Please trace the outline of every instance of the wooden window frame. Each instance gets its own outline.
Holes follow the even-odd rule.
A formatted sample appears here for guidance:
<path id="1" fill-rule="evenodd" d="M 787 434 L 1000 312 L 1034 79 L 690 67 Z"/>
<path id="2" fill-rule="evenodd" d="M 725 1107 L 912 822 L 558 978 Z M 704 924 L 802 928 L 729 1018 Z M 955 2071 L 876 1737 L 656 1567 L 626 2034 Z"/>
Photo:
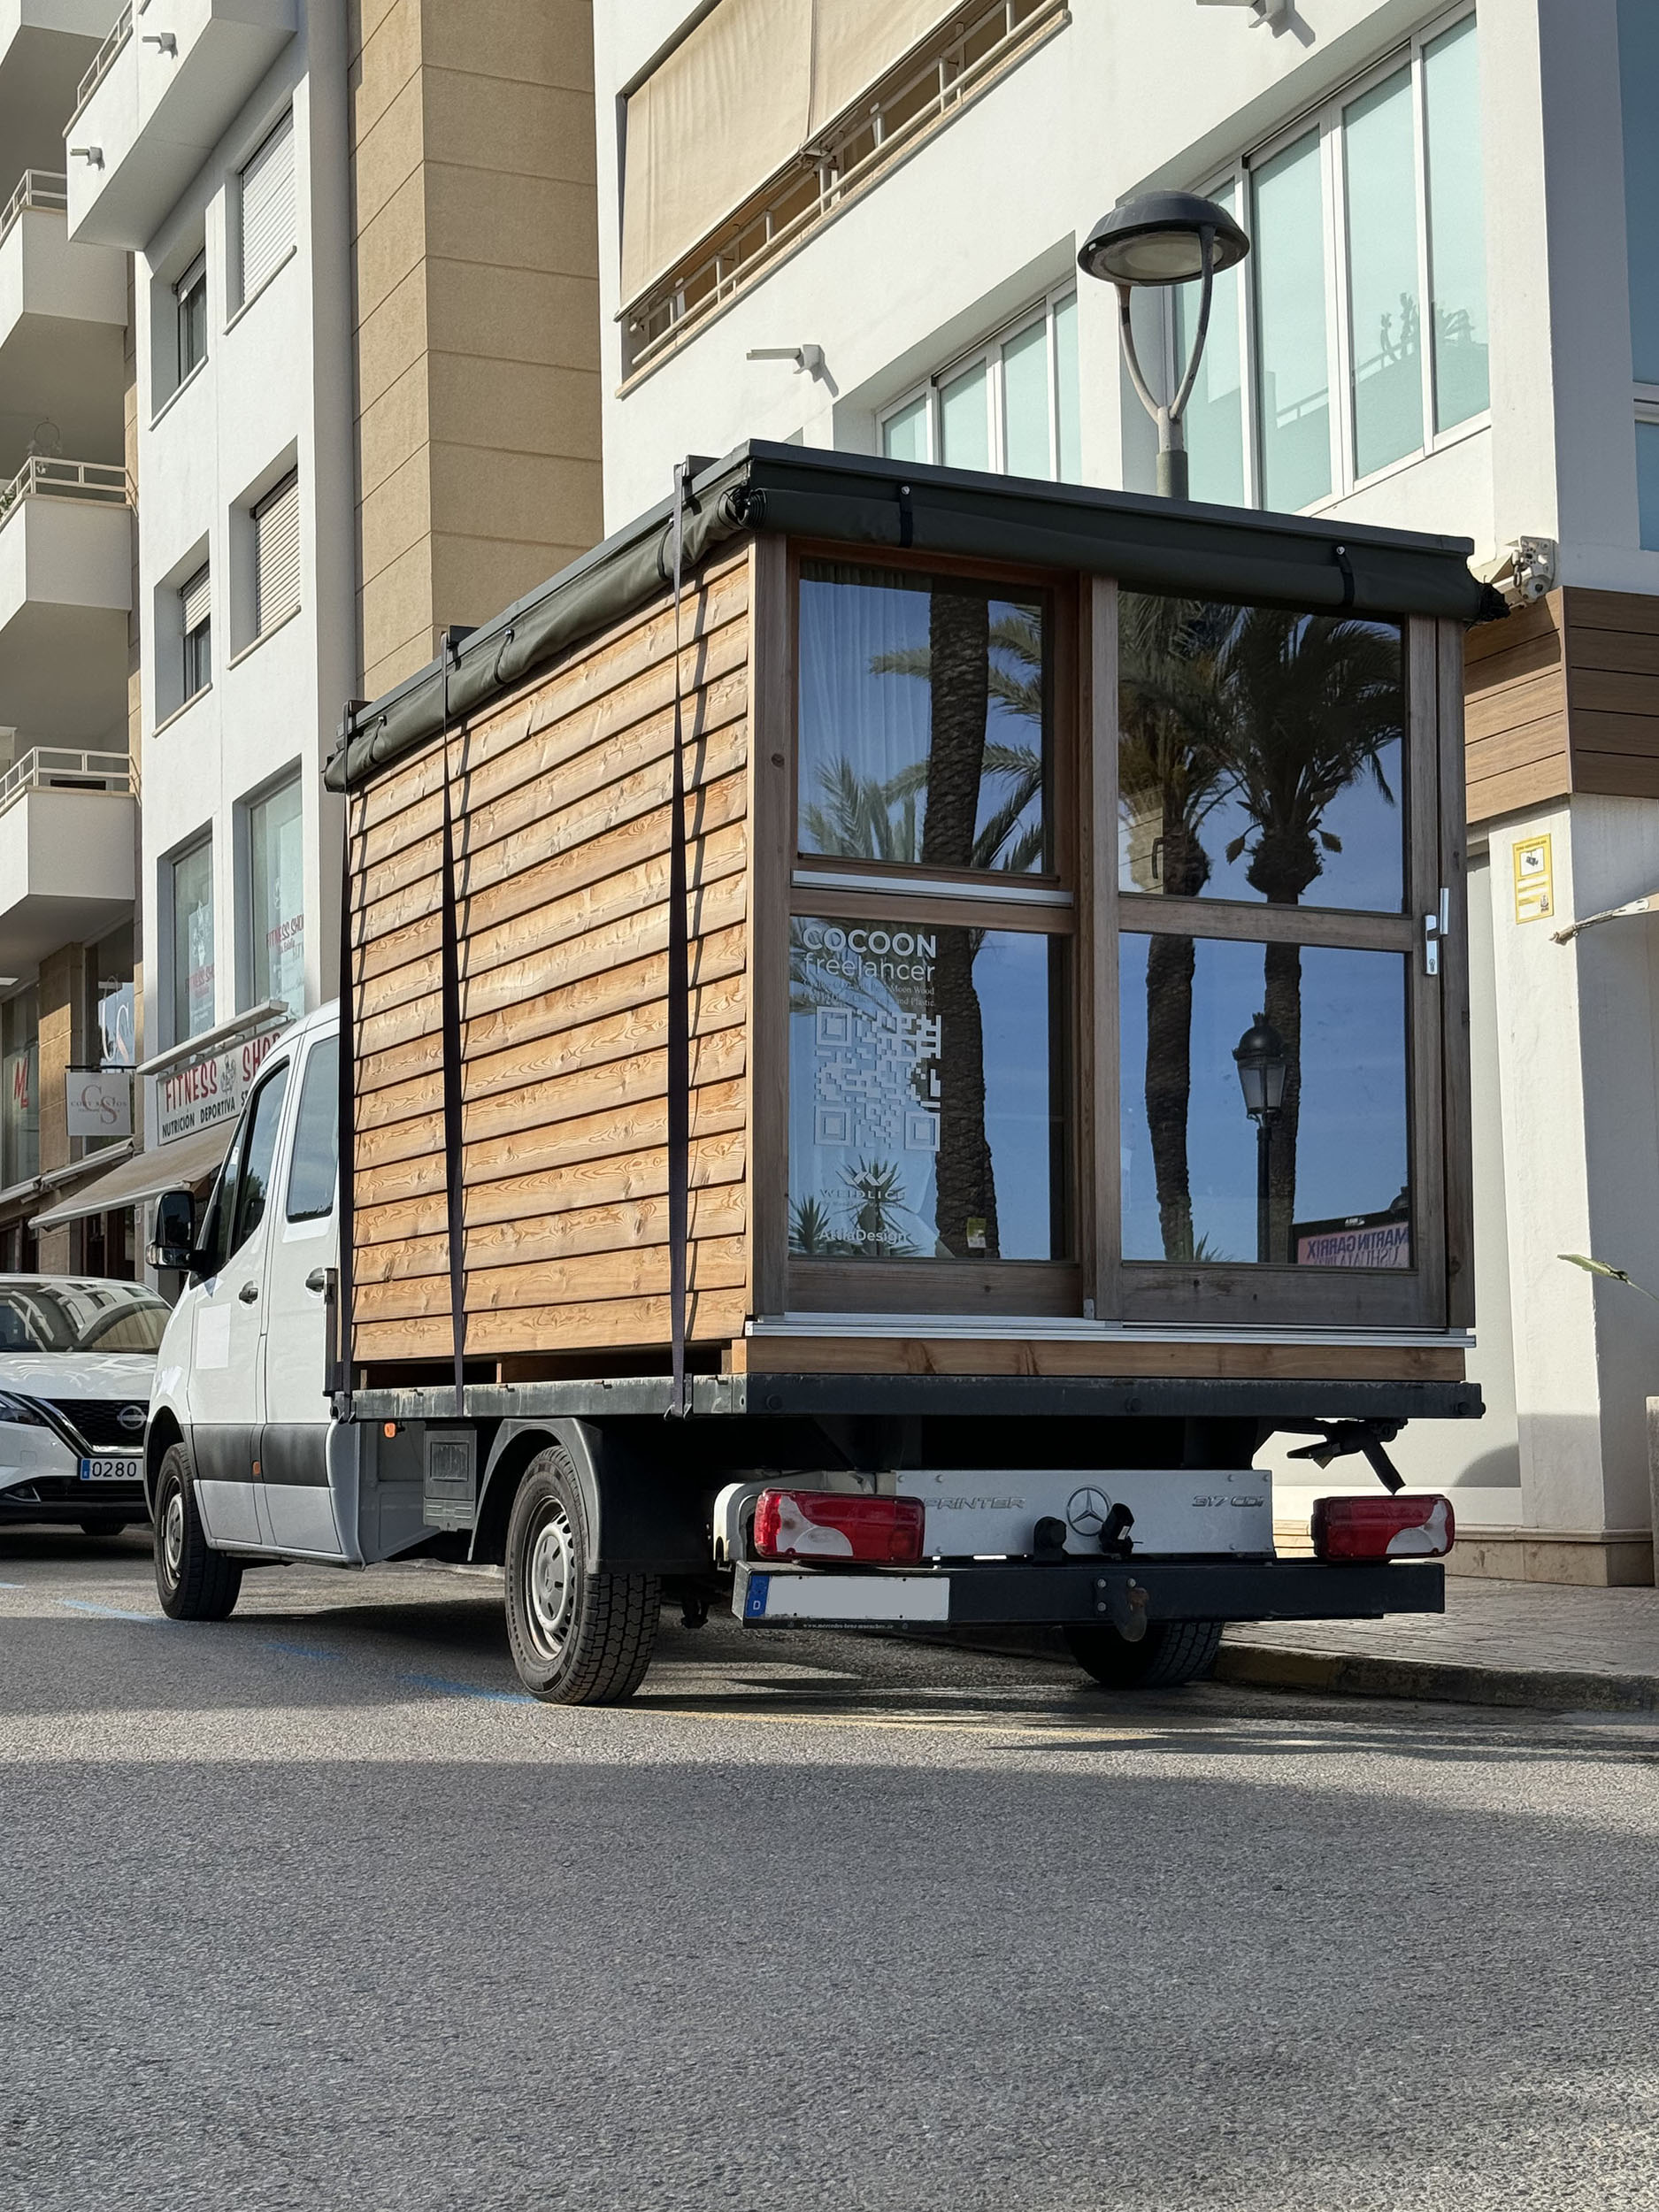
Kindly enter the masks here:
<path id="1" fill-rule="evenodd" d="M 1118 881 L 1118 586 L 1110 580 L 881 548 L 862 556 L 862 565 L 1043 590 L 1051 623 L 1051 790 L 1057 872 L 1018 879 L 1028 898 L 974 898 L 950 872 L 933 893 L 926 871 L 798 854 L 799 592 L 803 561 L 824 558 L 851 566 L 847 546 L 762 536 L 754 550 L 755 663 L 751 671 L 755 837 L 749 875 L 754 927 L 750 1126 L 754 1311 L 997 1319 L 1064 1317 L 1161 1330 L 1439 1333 L 1471 1325 L 1473 1288 L 1467 1095 L 1467 956 L 1465 942 L 1460 627 L 1422 617 L 1402 620 L 1407 718 L 1402 779 L 1406 811 L 1402 910 L 1396 914 L 1121 892 Z M 788 1253 L 788 920 L 810 914 L 979 925 L 1069 939 L 1066 1039 L 1069 1256 L 1055 1261 L 804 1261 Z M 1125 1260 L 1121 1251 L 1119 933 L 1167 931 L 1172 921 L 1198 939 L 1385 950 L 1407 961 L 1407 1072 L 1413 1267 L 1400 1271 Z M 1425 917 L 1439 912 L 1443 891 L 1449 901 L 1450 933 L 1438 942 L 1440 973 L 1426 974 Z M 856 890 L 833 883 L 857 872 L 866 879 Z"/>

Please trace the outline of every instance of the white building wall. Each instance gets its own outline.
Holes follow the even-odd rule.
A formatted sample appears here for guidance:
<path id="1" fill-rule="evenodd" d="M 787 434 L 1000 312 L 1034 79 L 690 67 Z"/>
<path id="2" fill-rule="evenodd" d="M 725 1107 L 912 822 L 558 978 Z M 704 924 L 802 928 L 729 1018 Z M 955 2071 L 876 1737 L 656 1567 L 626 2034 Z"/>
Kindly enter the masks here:
<path id="1" fill-rule="evenodd" d="M 173 1041 L 169 859 L 208 830 L 213 842 L 216 1019 L 226 1020 L 250 1001 L 247 857 L 239 810 L 296 766 L 303 776 L 306 1005 L 332 995 L 336 959 L 337 804 L 322 792 L 319 775 L 352 682 L 353 541 L 344 12 L 318 0 L 299 10 L 299 29 L 137 260 L 140 602 L 145 644 L 142 658 L 144 939 L 146 1055 Z M 254 297 L 237 307 L 229 290 L 238 171 L 290 105 L 295 128 L 296 250 Z M 299 478 L 302 561 L 299 612 L 255 645 L 244 644 L 252 567 L 245 541 L 251 500 L 296 465 Z M 178 710 L 176 588 L 206 557 L 214 602 L 212 687 Z M 175 280 L 204 247 L 208 285 L 208 355 L 182 388 L 165 393 Z"/>
<path id="2" fill-rule="evenodd" d="M 719 454 L 751 434 L 873 450 L 879 410 L 1067 276 L 1080 237 L 1117 201 L 1159 186 L 1197 187 L 1449 13 L 1408 0 L 1303 0 L 1275 26 L 1191 0 L 1074 0 L 1071 24 L 641 376 L 626 383 L 618 305 L 622 95 L 700 12 L 688 0 L 595 0 L 608 528 L 664 497 L 672 462 L 687 451 Z M 1659 1146 L 1655 1055 L 1659 934 L 1627 923 L 1557 946 L 1550 925 L 1515 923 L 1509 855 L 1517 835 L 1552 833 L 1562 917 L 1613 904 L 1659 884 L 1659 802 L 1577 798 L 1496 825 L 1477 885 L 1490 902 L 1490 999 L 1477 1017 L 1496 1162 L 1484 1164 L 1481 1236 L 1509 1236 L 1505 1267 L 1483 1258 L 1482 1280 L 1508 1307 L 1490 1337 L 1498 1417 L 1491 1431 L 1407 1440 L 1403 1462 L 1415 1479 L 1467 1473 L 1466 1509 L 1476 1519 L 1592 1536 L 1645 1528 L 1648 1517 L 1641 1402 L 1651 1386 L 1655 1318 L 1647 1302 L 1563 1265 L 1562 1250 L 1598 1251 L 1659 1287 Z M 1491 379 L 1491 412 L 1434 453 L 1402 463 L 1323 510 L 1379 523 L 1469 535 L 1481 561 L 1524 533 L 1557 539 L 1563 583 L 1659 593 L 1659 557 L 1638 542 L 1616 0 L 1483 0 L 1479 13 Z M 1119 369 L 1114 295 L 1086 279 L 1079 284 L 1082 475 L 1092 483 L 1151 488 L 1152 434 Z M 746 357 L 752 347 L 821 345 L 824 378 Z"/>

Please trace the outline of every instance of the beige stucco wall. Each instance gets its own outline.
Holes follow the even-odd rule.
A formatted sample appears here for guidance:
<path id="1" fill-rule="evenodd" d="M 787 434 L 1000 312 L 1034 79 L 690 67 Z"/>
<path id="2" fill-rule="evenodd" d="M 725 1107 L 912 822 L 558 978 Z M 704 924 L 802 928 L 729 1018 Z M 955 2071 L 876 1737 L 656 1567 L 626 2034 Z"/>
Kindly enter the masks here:
<path id="1" fill-rule="evenodd" d="M 350 76 L 360 564 L 358 643 L 362 695 L 372 697 L 428 661 L 442 626 L 480 622 L 595 542 L 601 534 L 599 347 L 591 13 L 588 0 L 353 0 Z"/>

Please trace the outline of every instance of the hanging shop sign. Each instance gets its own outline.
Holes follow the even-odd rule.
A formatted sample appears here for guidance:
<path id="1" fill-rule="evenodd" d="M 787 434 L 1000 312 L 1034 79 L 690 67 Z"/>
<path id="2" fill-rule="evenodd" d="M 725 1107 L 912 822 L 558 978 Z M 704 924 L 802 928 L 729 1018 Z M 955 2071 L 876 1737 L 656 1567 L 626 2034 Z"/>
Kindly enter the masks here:
<path id="1" fill-rule="evenodd" d="M 67 1135 L 72 1138 L 117 1139 L 133 1135 L 133 1074 L 130 1068 L 90 1068 L 72 1066 L 65 1071 Z"/>
<path id="2" fill-rule="evenodd" d="M 273 1029 L 230 1048 L 170 1069 L 154 1078 L 155 1095 L 152 1122 L 157 1141 L 163 1146 L 237 1117 L 254 1079 L 280 1032 Z"/>

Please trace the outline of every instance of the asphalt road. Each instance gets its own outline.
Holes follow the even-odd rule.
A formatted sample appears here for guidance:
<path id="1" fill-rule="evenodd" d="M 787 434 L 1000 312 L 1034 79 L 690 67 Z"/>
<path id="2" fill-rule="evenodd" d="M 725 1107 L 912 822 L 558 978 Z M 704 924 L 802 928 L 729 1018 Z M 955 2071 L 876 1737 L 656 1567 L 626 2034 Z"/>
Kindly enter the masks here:
<path id="1" fill-rule="evenodd" d="M 0 2206 L 23 2208 L 449 2212 L 473 2208 L 867 2208 L 875 2212 L 1145 2212 L 1658 2206 L 1659 1728 L 1644 1722 L 1325 1701 L 1204 1687 L 1155 1698 L 1111 1697 L 1056 1666 L 828 1635 L 674 1629 L 638 1703 L 616 1712 L 546 1709 L 518 1694 L 491 1581 L 438 1569 L 254 1574 L 230 1624 L 183 1627 L 160 1619 L 141 1542 L 0 1532 Z"/>

